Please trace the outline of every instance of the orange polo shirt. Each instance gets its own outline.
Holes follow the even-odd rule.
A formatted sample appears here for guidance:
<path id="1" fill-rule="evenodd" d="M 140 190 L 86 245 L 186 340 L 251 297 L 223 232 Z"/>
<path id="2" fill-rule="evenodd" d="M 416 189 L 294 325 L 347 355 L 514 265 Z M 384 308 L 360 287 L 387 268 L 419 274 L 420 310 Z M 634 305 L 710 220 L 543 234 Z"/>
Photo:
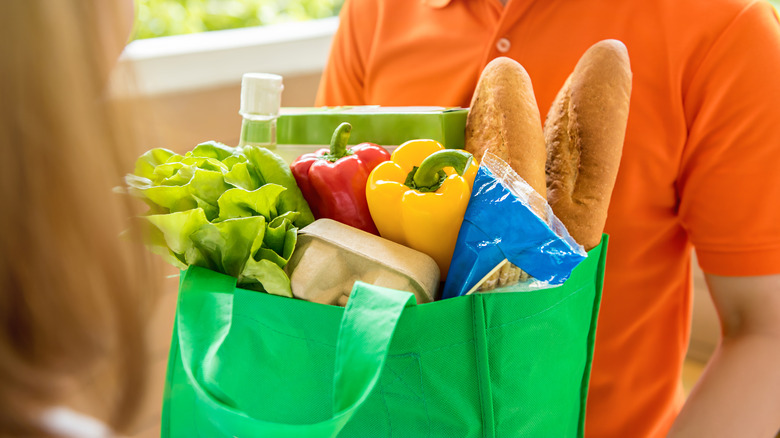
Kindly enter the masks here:
<path id="1" fill-rule="evenodd" d="M 468 106 L 479 74 L 490 59 L 506 55 L 519 61 L 531 76 L 542 118 L 582 53 L 594 42 L 612 37 L 626 43 L 633 70 L 633 90 L 624 153 L 605 228 L 611 236 L 586 421 L 586 435 L 608 437 L 664 437 L 684 401 L 679 378 L 689 339 L 691 303 L 691 248 L 695 247 L 701 267 L 708 273 L 734 276 L 780 274 L 780 27 L 771 7 L 762 0 L 510 0 L 505 8 L 496 0 L 347 0 L 317 98 L 317 105 L 358 105 L 362 104 Z"/>

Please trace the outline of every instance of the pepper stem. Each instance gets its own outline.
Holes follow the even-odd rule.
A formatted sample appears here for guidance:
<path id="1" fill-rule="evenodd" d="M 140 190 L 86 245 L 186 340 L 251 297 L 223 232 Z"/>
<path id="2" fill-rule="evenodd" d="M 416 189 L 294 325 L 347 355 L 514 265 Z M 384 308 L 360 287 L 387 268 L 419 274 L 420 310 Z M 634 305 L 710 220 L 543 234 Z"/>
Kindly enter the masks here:
<path id="1" fill-rule="evenodd" d="M 462 176 L 473 159 L 472 155 L 466 151 L 454 149 L 448 149 L 435 152 L 424 159 L 414 174 L 412 179 L 416 188 L 427 188 L 427 191 L 435 191 L 441 186 L 443 179 L 440 172 L 447 167 L 453 167 L 457 173 Z"/>
<path id="2" fill-rule="evenodd" d="M 330 152 L 324 157 L 328 160 L 334 162 L 343 157 L 350 154 L 347 148 L 347 144 L 351 133 L 351 124 L 343 121 L 336 129 L 333 134 L 330 145 Z"/>

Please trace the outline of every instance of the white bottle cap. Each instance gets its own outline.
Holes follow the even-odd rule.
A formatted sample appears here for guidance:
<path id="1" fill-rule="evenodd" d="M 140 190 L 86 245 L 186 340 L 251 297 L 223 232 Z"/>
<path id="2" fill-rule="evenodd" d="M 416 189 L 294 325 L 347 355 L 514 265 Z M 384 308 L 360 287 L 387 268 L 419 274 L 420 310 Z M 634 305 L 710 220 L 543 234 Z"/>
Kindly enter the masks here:
<path id="1" fill-rule="evenodd" d="M 261 116 L 277 116 L 281 105 L 281 94 L 283 89 L 282 76 L 264 73 L 245 73 L 242 78 L 240 105 L 240 109 L 239 113 L 244 117 Z"/>

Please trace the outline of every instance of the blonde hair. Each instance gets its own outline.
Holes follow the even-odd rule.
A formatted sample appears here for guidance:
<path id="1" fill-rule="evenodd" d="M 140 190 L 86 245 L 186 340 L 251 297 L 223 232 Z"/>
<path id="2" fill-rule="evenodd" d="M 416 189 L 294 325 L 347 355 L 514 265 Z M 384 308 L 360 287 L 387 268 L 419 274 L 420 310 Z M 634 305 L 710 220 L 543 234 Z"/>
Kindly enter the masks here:
<path id="1" fill-rule="evenodd" d="M 138 127 L 105 93 L 111 66 L 128 35 L 119 35 L 121 15 L 119 3 L 105 0 L 13 0 L 0 2 L 0 210 L 0 428 L 0 435 L 45 435 L 39 423 L 39 414 L 49 407 L 85 402 L 76 408 L 106 421 L 118 430 L 126 429 L 142 396 L 146 373 L 145 315 L 157 286 L 144 249 L 118 238 L 131 214 L 130 200 L 111 192 L 131 166 L 142 147 L 137 141 Z"/>

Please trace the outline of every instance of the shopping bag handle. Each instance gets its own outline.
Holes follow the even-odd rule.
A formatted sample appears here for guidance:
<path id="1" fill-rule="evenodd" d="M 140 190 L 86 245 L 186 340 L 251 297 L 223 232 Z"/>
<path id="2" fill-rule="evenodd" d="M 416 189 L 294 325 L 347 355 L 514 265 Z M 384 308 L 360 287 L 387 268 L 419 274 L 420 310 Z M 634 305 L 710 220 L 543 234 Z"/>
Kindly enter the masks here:
<path id="1" fill-rule="evenodd" d="M 196 357 L 195 351 L 215 351 L 225 338 L 230 328 L 229 321 L 217 321 L 226 312 L 217 308 L 226 305 L 226 300 L 220 300 L 218 294 L 223 298 L 234 292 L 236 282 L 235 278 L 210 274 L 202 268 L 190 267 L 182 278 L 177 316 L 177 329 L 183 367 L 190 385 L 194 389 L 197 409 L 216 427 L 229 436 L 242 438 L 258 436 L 289 437 L 335 437 L 364 402 L 378 383 L 396 327 L 405 308 L 416 304 L 413 294 L 356 282 L 343 314 L 337 340 L 334 371 L 333 414 L 326 420 L 310 424 L 291 424 L 271 422 L 254 418 L 221 402 L 204 387 L 201 365 L 203 357 Z M 198 331 L 187 330 L 188 325 L 204 323 L 204 318 L 213 317 L 214 331 L 207 340 L 192 334 Z M 211 344 L 210 348 L 197 350 L 195 345 Z"/>

